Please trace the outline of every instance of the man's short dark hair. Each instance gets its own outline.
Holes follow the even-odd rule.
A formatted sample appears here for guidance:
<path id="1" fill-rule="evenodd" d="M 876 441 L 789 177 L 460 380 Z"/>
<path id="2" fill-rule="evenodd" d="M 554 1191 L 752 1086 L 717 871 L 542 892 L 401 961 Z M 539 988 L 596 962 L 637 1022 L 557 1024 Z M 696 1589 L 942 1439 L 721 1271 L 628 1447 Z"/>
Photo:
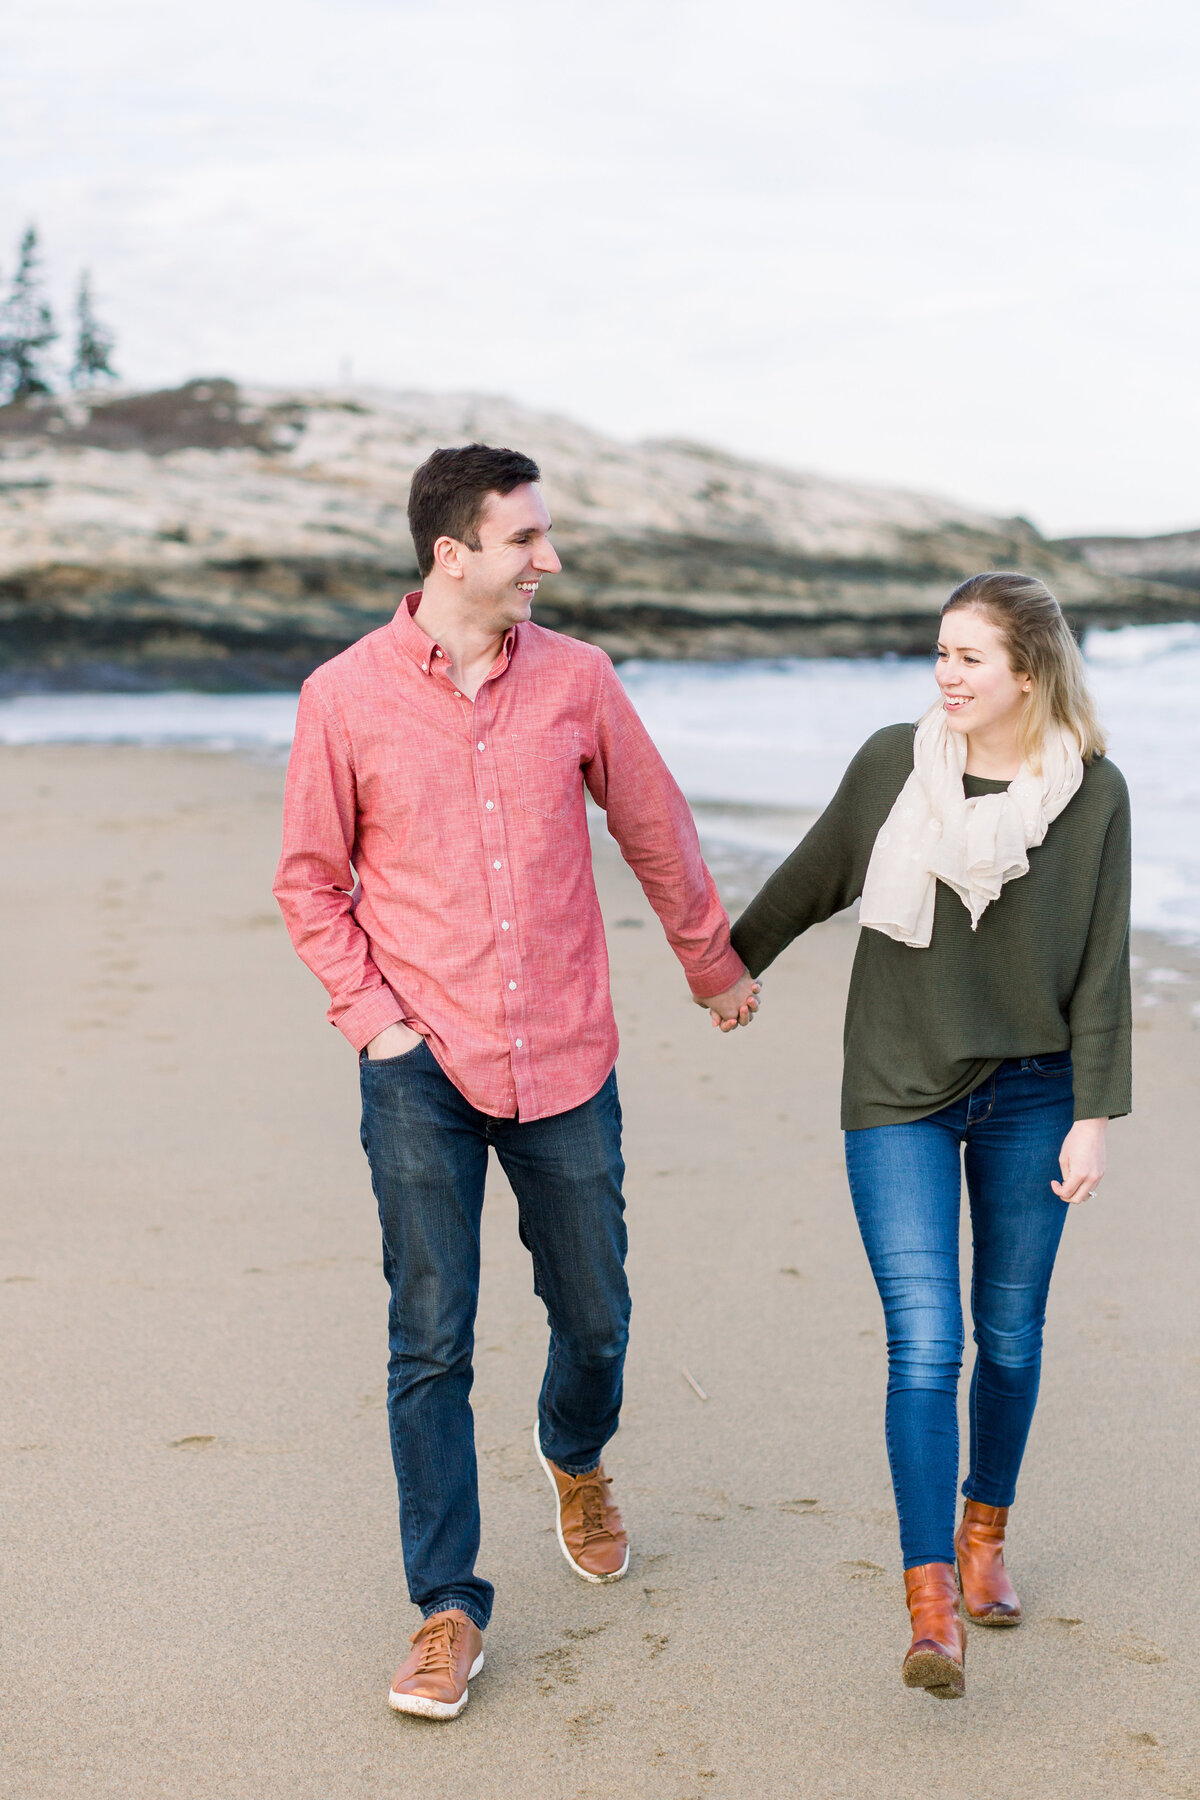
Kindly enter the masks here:
<path id="1" fill-rule="evenodd" d="M 478 532 L 490 493 L 506 495 L 519 486 L 540 480 L 540 470 L 534 460 L 515 450 L 475 443 L 457 448 L 438 448 L 413 474 L 408 503 L 408 518 L 421 576 L 426 578 L 433 566 L 435 541 L 447 535 L 475 551 L 480 548 Z"/>

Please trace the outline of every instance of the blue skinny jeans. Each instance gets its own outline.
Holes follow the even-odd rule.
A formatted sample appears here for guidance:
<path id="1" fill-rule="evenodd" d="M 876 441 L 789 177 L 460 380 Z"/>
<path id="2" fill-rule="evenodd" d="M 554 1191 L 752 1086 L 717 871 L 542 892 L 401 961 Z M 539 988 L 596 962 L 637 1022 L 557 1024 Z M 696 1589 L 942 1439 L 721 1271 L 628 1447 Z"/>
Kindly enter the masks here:
<path id="1" fill-rule="evenodd" d="M 537 1409 L 543 1454 L 572 1475 L 595 1468 L 618 1423 L 630 1309 L 624 1266 L 627 1244 L 622 1193 L 621 1115 L 614 1072 L 591 1100 L 560 1114 L 532 1122 L 494 1118 L 475 1109 L 444 1074 L 426 1043 L 396 1058 L 360 1061 L 362 1135 L 382 1225 L 384 1274 L 390 1286 L 388 1416 L 398 1490 L 402 1549 L 410 1597 L 424 1615 L 457 1606 L 485 1630 L 495 1591 L 474 1569 L 481 1536 L 471 1392 L 475 1319 L 480 1278 L 480 1228 L 489 1149 L 494 1149 L 517 1197 L 520 1237 L 531 1254 L 535 1287 L 550 1321 L 549 1355 Z"/>
<path id="2" fill-rule="evenodd" d="M 1008 1060 L 970 1094 L 919 1121 L 848 1131 L 845 1136 L 847 1170 L 857 1221 L 886 1316 L 888 1361 L 886 1435 L 905 1569 L 936 1561 L 952 1563 L 959 1453 L 957 1392 L 964 1342 L 959 1268 L 960 1146 L 966 1175 L 973 1237 L 971 1304 L 976 1355 L 969 1396 L 969 1465 L 962 1493 L 986 1505 L 1011 1505 L 1037 1399 L 1046 1300 L 1067 1209 L 1049 1184 L 1060 1177 L 1058 1156 L 1073 1119 L 1072 1067 L 1069 1053 Z"/>

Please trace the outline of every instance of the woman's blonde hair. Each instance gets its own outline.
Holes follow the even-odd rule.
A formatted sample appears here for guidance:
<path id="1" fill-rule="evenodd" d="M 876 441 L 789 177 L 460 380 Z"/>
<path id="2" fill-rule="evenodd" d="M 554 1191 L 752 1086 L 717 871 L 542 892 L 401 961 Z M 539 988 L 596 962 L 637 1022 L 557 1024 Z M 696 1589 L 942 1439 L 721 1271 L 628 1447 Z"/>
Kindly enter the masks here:
<path id="1" fill-rule="evenodd" d="M 1019 746 L 1023 756 L 1035 770 L 1039 766 L 1041 746 L 1051 720 L 1058 723 L 1076 736 L 1084 763 L 1105 753 L 1106 742 L 1087 683 L 1083 657 L 1054 595 L 1039 578 L 1013 571 L 991 571 L 970 577 L 953 591 L 942 609 L 942 617 L 953 610 L 977 610 L 1002 633 L 1013 673 L 1030 676 L 1032 687 L 1019 727 Z"/>

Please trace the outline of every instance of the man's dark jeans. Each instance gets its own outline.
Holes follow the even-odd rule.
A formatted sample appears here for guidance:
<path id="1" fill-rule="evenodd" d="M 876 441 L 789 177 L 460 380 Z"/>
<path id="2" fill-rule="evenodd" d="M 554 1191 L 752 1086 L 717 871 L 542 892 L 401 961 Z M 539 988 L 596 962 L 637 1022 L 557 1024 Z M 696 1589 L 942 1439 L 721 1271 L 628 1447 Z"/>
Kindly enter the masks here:
<path id="1" fill-rule="evenodd" d="M 480 1528 L 473 1418 L 469 1401 L 480 1266 L 480 1226 L 489 1145 L 494 1147 L 518 1200 L 520 1237 L 532 1256 L 535 1292 L 544 1300 L 550 1325 L 549 1357 L 538 1405 L 541 1444 L 546 1457 L 571 1474 L 594 1469 L 618 1423 L 630 1306 L 624 1267 L 627 1242 L 622 1194 L 621 1117 L 614 1071 L 593 1099 L 564 1113 L 531 1122 L 493 1118 L 473 1108 L 443 1072 L 425 1043 L 403 1056 L 374 1061 L 361 1057 L 362 1135 L 381 1218 L 385 1276 L 390 1284 L 388 1414 L 399 1496 L 402 1544 L 410 1597 L 424 1615 L 457 1606 L 486 1629 L 493 1599 L 493 1587 L 475 1574 Z"/>

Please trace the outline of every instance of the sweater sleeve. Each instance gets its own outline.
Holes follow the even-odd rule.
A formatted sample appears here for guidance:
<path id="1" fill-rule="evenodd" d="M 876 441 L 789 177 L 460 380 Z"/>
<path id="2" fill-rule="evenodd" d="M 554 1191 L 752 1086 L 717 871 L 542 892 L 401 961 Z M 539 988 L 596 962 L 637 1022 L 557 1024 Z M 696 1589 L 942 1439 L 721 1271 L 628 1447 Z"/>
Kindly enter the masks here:
<path id="1" fill-rule="evenodd" d="M 870 739 L 853 758 L 832 801 L 791 854 L 771 876 L 734 925 L 731 942 L 753 976 L 757 976 L 802 932 L 849 906 L 859 898 L 875 837 L 905 779 L 906 771 L 891 779 L 897 728 L 892 727 Z M 907 749 L 911 769 L 911 728 L 900 728 L 900 744 Z"/>
<path id="2" fill-rule="evenodd" d="M 1079 973 L 1069 1007 L 1076 1119 L 1124 1116 L 1131 1111 L 1130 893 L 1131 887 L 1131 826 L 1128 794 L 1120 774 L 1112 770 L 1121 790 L 1107 829 L 1099 867 L 1093 909 Z"/>

